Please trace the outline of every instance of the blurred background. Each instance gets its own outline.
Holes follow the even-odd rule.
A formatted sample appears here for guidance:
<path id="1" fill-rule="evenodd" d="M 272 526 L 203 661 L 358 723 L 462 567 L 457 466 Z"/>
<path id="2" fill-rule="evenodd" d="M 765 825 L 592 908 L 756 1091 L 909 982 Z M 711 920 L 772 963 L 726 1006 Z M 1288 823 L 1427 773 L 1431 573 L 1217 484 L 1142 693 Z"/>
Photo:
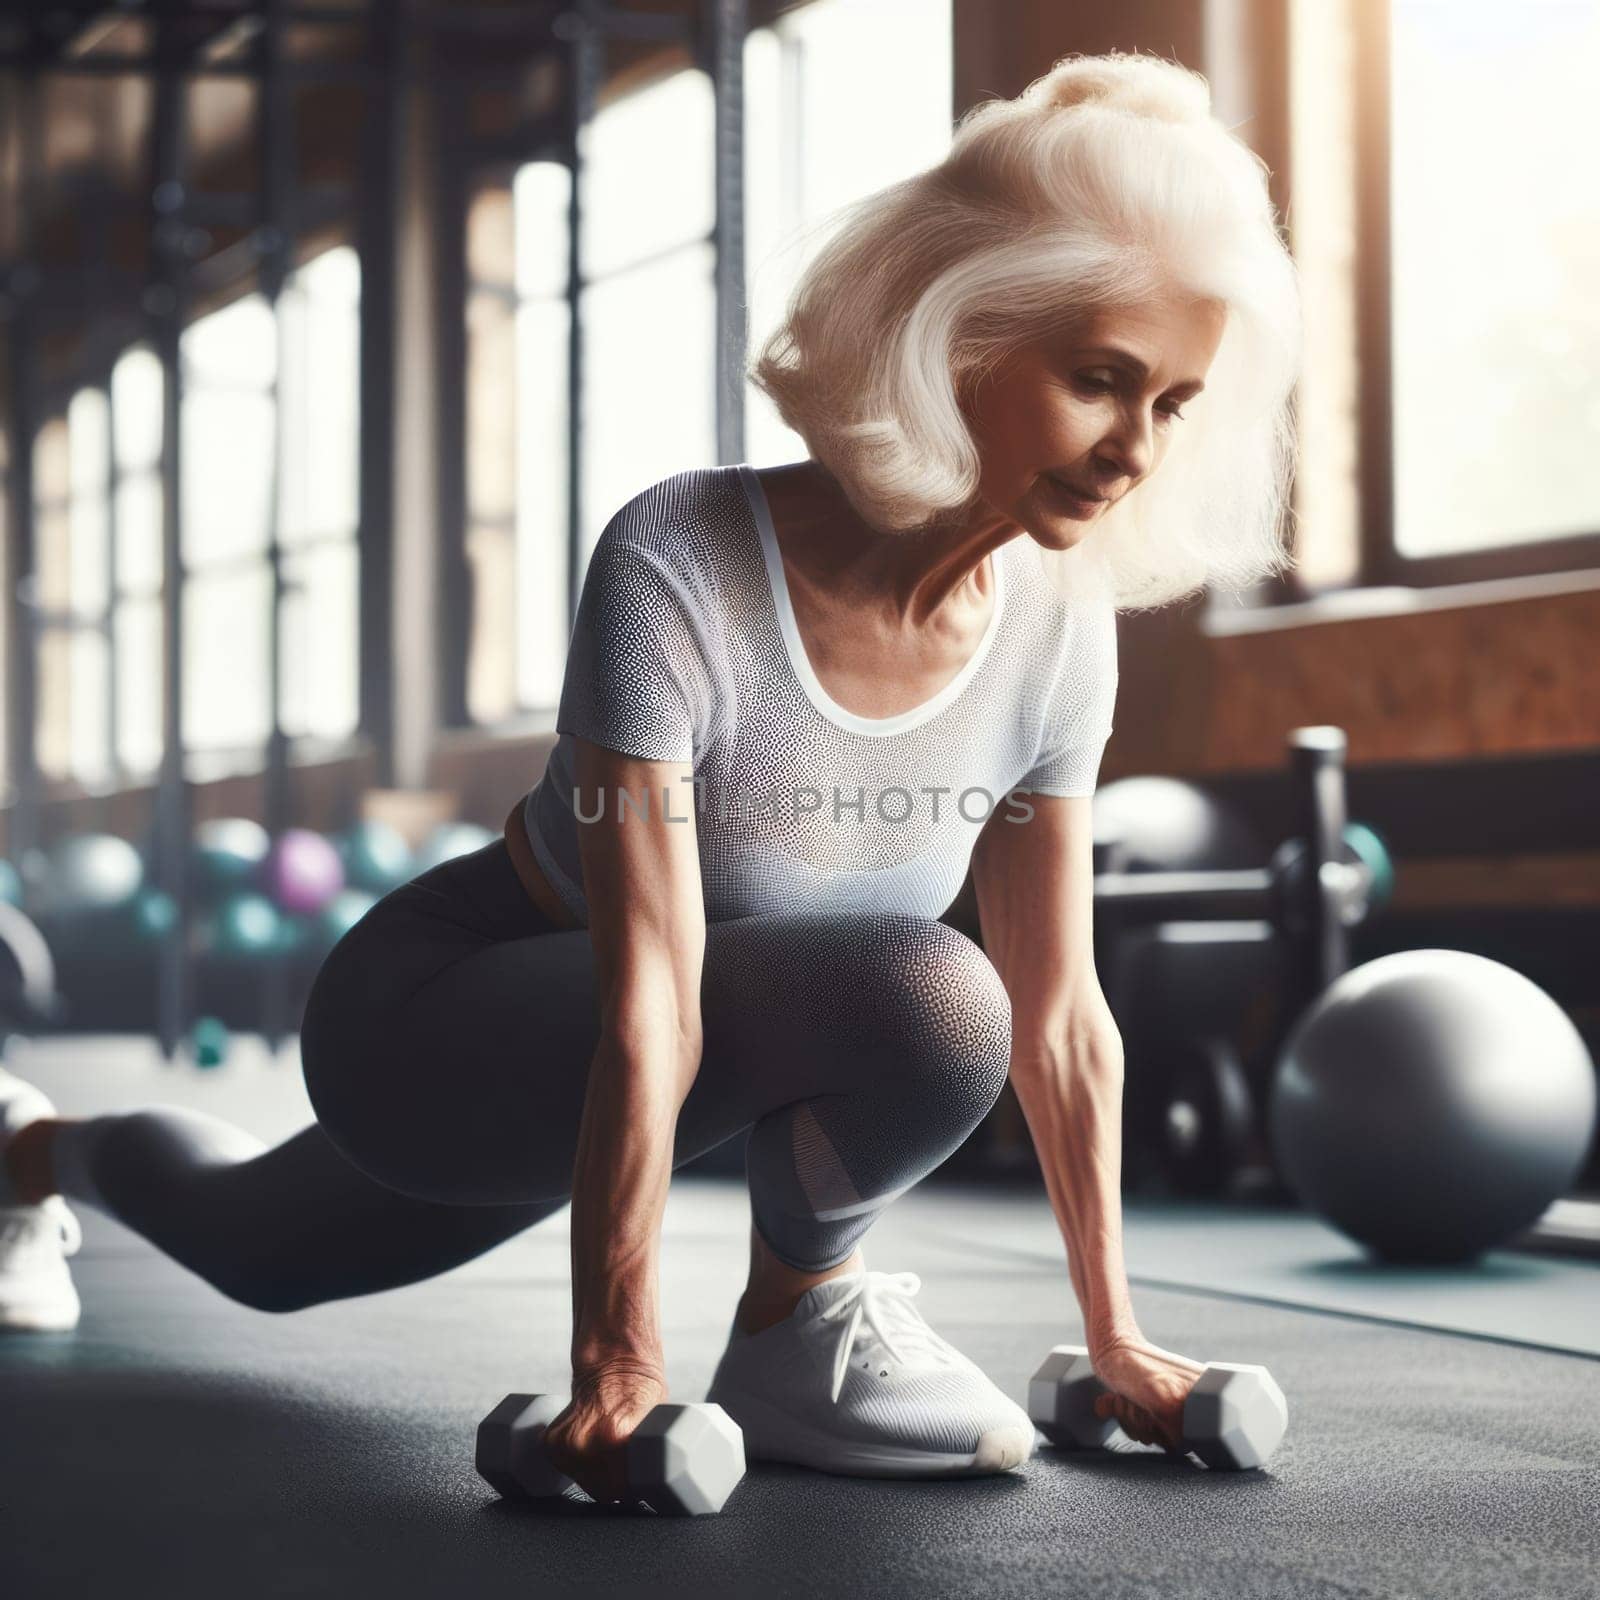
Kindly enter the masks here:
<path id="1" fill-rule="evenodd" d="M 489 837 L 544 768 L 574 604 L 595 538 L 622 502 L 670 472 L 719 462 L 799 460 L 805 448 L 740 376 L 836 207 L 940 159 L 956 116 L 985 97 L 1014 95 L 1064 53 L 1138 48 L 1203 71 L 1222 119 L 1261 154 L 1304 281 L 1308 327 L 1290 577 L 1264 589 L 1121 619 L 1121 697 L 1096 812 L 1105 890 L 1096 959 L 1128 1042 L 1128 1186 L 1181 1199 L 1282 1201 L 1316 1184 L 1287 1181 L 1270 1110 L 1289 1032 L 1340 973 L 1407 951 L 1463 951 L 1524 978 L 1512 1098 L 1567 1130 L 1565 1146 L 1488 1121 L 1443 1150 L 1467 1172 L 1544 1140 L 1534 1245 L 1574 1249 L 1595 1236 L 1592 1052 L 1600 1028 L 1600 198 L 1584 153 L 1600 148 L 1600 6 L 1590 0 L 1125 0 L 1114 8 L 1030 0 L 657 0 L 633 3 L 36 2 L 0 12 L 1 892 L 18 916 L 0 972 L 0 1021 L 20 1037 L 113 1036 L 184 1071 L 236 1062 L 241 1038 L 289 1053 L 306 986 L 333 940 L 390 886 Z M 1008 1094 L 946 1175 L 1038 1181 L 1018 1111 Z M 1446 973 L 1423 1006 L 1442 1067 L 1420 1102 L 1463 1083 L 1473 987 Z M 1441 1136 L 1435 1116 L 1406 1122 L 1397 1088 L 1392 1136 L 1420 1150 Z M 981 938 L 968 887 L 947 918 Z"/>

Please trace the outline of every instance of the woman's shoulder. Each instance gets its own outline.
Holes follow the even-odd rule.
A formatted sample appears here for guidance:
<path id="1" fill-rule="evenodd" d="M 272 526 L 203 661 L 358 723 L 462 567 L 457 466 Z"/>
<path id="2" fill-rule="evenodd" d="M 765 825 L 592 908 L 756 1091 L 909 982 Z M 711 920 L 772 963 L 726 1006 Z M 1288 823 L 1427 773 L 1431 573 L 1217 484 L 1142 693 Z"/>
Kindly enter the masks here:
<path id="1" fill-rule="evenodd" d="M 600 537 L 610 545 L 624 545 L 647 556 L 673 576 L 686 580 L 707 568 L 719 548 L 726 546 L 725 530 L 736 505 L 730 494 L 732 467 L 692 468 L 665 476 L 636 493 L 616 511 Z"/>

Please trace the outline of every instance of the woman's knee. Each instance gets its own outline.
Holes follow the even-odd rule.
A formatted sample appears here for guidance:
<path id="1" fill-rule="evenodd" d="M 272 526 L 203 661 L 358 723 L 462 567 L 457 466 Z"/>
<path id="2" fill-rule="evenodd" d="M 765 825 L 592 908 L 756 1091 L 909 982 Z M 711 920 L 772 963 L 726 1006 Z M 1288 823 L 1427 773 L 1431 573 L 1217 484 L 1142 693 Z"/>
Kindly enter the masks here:
<path id="1" fill-rule="evenodd" d="M 882 1047 L 906 1074 L 933 1077 L 945 1085 L 958 1078 L 980 1112 L 988 1109 L 1003 1088 L 1009 1071 L 1012 1021 L 1010 998 L 998 973 L 979 946 L 959 930 L 936 920 L 901 914 L 874 916 L 863 980 L 872 992 L 871 1010 L 883 1033 Z"/>

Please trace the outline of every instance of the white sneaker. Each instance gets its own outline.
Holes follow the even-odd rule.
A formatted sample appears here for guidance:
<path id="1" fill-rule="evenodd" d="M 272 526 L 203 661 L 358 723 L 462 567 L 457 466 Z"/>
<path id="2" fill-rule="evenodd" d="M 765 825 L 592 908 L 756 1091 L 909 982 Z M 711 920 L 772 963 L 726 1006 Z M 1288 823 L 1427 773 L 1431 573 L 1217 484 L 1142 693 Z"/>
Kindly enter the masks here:
<path id="1" fill-rule="evenodd" d="M 792 1462 L 836 1473 L 875 1476 L 954 1476 L 1007 1472 L 1031 1456 L 1035 1428 L 1025 1411 L 929 1326 L 911 1300 L 922 1284 L 917 1274 L 862 1271 L 824 1281 L 804 1293 L 789 1318 L 752 1335 L 734 1328 L 707 1395 L 739 1422 L 748 1458 Z"/>
<path id="2" fill-rule="evenodd" d="M 80 1301 L 64 1258 L 76 1253 L 83 1241 L 78 1221 L 59 1196 L 51 1196 L 39 1205 L 0 1207 L 0 1330 L 63 1331 L 75 1328 L 80 1316 Z"/>
<path id="3" fill-rule="evenodd" d="M 10 1137 L 35 1120 L 56 1114 L 54 1105 L 44 1093 L 0 1065 L 0 1329 L 67 1330 L 77 1326 L 81 1306 L 64 1258 L 78 1251 L 82 1237 L 77 1219 L 58 1195 L 38 1204 L 18 1204 L 5 1177 L 4 1152 Z"/>
<path id="4" fill-rule="evenodd" d="M 10 1188 L 4 1163 L 5 1149 L 11 1137 L 33 1121 L 56 1115 L 56 1108 L 43 1092 L 0 1065 L 0 1208 L 12 1206 L 18 1203 Z"/>

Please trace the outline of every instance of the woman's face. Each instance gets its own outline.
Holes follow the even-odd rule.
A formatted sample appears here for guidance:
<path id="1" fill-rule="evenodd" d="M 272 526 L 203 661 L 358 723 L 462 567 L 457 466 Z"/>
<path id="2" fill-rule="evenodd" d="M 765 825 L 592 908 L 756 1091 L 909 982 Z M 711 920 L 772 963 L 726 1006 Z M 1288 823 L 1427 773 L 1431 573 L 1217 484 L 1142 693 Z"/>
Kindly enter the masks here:
<path id="1" fill-rule="evenodd" d="M 976 389 L 964 408 L 981 458 L 979 495 L 993 509 L 1021 525 L 1044 547 L 1062 550 L 1078 543 L 1107 509 L 1155 471 L 1184 423 L 1180 414 L 1201 389 L 1223 334 L 1227 310 L 1218 302 L 1173 294 L 1146 304 L 1087 313 L 1063 332 L 1018 353 Z"/>

